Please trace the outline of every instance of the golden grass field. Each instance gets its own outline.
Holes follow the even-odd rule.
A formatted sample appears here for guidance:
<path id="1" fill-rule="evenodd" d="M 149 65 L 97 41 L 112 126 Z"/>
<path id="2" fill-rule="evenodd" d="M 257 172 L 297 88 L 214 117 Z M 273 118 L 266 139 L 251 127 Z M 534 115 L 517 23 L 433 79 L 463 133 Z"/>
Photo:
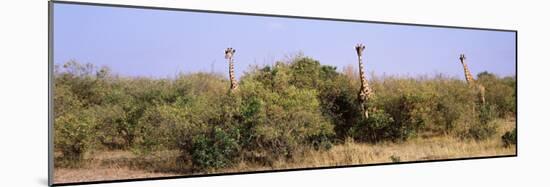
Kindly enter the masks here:
<path id="1" fill-rule="evenodd" d="M 516 146 L 503 147 L 500 137 L 503 133 L 514 128 L 516 122 L 515 119 L 505 120 L 500 119 L 498 123 L 500 124 L 497 135 L 490 139 L 482 141 L 472 141 L 462 140 L 451 136 L 429 137 L 420 137 L 400 143 L 387 142 L 374 144 L 358 143 L 351 141 L 338 145 L 327 151 L 306 150 L 301 158 L 296 158 L 290 161 L 278 161 L 269 166 L 264 166 L 245 161 L 238 161 L 233 167 L 210 171 L 207 173 L 219 173 L 253 171 L 296 168 L 303 168 L 381 163 L 396 162 L 397 158 L 401 162 L 425 160 L 432 160 L 489 156 L 508 155 L 514 155 L 516 151 Z M 103 151 L 87 154 L 85 164 L 78 168 L 54 168 L 54 183 L 63 183 L 93 181 L 171 176 L 178 176 L 205 173 L 189 173 L 175 172 L 169 168 L 174 168 L 177 151 L 162 153 L 163 157 L 150 158 L 155 162 L 157 169 L 146 169 L 148 161 L 140 160 L 129 151 Z M 166 169 L 158 169 L 159 165 Z"/>

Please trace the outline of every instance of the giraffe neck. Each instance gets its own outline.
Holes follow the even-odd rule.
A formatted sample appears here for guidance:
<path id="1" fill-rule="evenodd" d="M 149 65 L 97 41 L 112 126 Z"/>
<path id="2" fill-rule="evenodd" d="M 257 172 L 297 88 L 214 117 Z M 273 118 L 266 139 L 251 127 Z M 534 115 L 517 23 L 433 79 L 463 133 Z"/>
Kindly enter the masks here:
<path id="1" fill-rule="evenodd" d="M 359 69 L 359 73 L 361 84 L 361 92 L 366 92 L 369 88 L 368 82 L 365 74 L 363 65 L 362 58 L 361 56 L 358 57 Z"/>
<path id="2" fill-rule="evenodd" d="M 469 69 L 465 61 L 462 61 L 462 63 L 464 70 L 465 78 L 468 84 L 472 86 L 475 85 L 475 82 L 471 73 L 469 70 Z"/>
<path id="3" fill-rule="evenodd" d="M 372 92 L 370 88 L 369 87 L 368 83 L 364 69 L 361 55 L 359 54 L 358 56 L 359 70 L 361 85 L 360 92 L 359 90 L 358 96 L 358 100 L 363 112 L 363 114 L 365 118 L 369 118 L 368 105 L 368 99 L 372 96 Z"/>
<path id="4" fill-rule="evenodd" d="M 234 66 L 232 57 L 231 57 L 228 59 L 229 63 L 229 72 L 230 84 L 230 88 L 232 91 L 236 89 L 237 87 L 237 83 L 235 79 L 234 70 Z"/>

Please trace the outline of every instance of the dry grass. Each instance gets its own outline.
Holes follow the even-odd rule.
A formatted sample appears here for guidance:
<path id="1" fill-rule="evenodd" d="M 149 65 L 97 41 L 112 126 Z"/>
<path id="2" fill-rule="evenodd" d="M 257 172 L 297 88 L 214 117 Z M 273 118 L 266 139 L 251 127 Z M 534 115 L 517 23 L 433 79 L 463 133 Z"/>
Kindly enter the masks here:
<path id="1" fill-rule="evenodd" d="M 515 120 L 499 120 L 497 124 L 501 124 L 497 130 L 498 133 L 492 138 L 484 141 L 469 141 L 463 140 L 450 136 L 413 139 L 402 143 L 393 143 L 389 142 L 374 144 L 358 143 L 348 140 L 344 144 L 335 146 L 328 151 L 323 151 L 307 150 L 302 157 L 290 162 L 280 161 L 275 163 L 272 167 L 258 166 L 251 165 L 244 162 L 239 163 L 235 167 L 221 170 L 223 172 L 232 172 L 256 170 L 301 168 L 334 166 L 383 163 L 394 162 L 397 157 L 402 162 L 410 161 L 433 160 L 489 156 L 510 155 L 514 155 L 516 150 L 516 146 L 503 147 L 500 136 L 506 132 L 513 129 L 515 125 Z"/>
<path id="2" fill-rule="evenodd" d="M 129 151 L 101 151 L 103 152 L 98 152 L 87 155 L 86 161 L 76 168 L 55 168 L 54 173 L 54 179 L 55 183 L 83 182 L 90 181 L 114 180 L 121 179 L 146 178 L 180 175 L 176 173 L 150 171 L 143 169 L 137 169 L 135 166 L 135 161 L 139 158 Z"/>
<path id="3" fill-rule="evenodd" d="M 465 142 L 461 142 L 451 137 L 439 137 L 441 138 L 418 139 L 399 144 L 394 143 L 376 144 L 376 145 L 356 143 L 349 141 L 343 145 L 337 146 L 330 150 L 325 152 L 315 151 L 311 151 L 304 156 L 304 159 L 294 163 L 294 167 L 332 166 L 346 165 L 365 164 L 393 162 L 392 157 L 401 161 L 407 161 L 430 160 L 458 158 L 503 155 L 511 155 L 515 153 L 515 148 L 503 148 L 499 142 L 493 140 L 478 142 L 473 141 Z"/>
<path id="4" fill-rule="evenodd" d="M 423 138 L 417 138 L 401 143 L 394 143 L 388 142 L 375 144 L 357 143 L 350 140 L 327 151 L 306 150 L 301 157 L 289 161 L 281 160 L 274 163 L 270 166 L 266 166 L 244 161 L 240 161 L 230 168 L 220 169 L 211 171 L 207 173 L 218 173 L 252 171 L 280 169 L 320 167 L 394 162 L 398 160 L 402 162 L 409 161 L 446 159 L 487 156 L 508 155 L 514 155 L 517 147 L 513 146 L 507 148 L 502 146 L 500 136 L 505 132 L 514 128 L 516 120 L 500 120 L 498 132 L 493 138 L 483 141 L 469 141 L 461 140 L 451 136 Z M 54 177 L 55 183 L 109 180 L 156 177 L 182 175 L 200 174 L 189 171 L 185 172 L 175 172 L 170 168 L 175 168 L 175 160 L 178 152 L 162 152 L 163 157 L 153 157 L 146 161 L 141 160 L 128 151 L 109 151 L 90 154 L 84 166 L 75 169 L 63 168 L 55 168 Z M 154 165 L 156 169 L 148 169 L 148 165 Z M 159 166 L 164 169 L 159 170 Z"/>
<path id="5" fill-rule="evenodd" d="M 55 183 L 83 182 L 92 181 L 117 180 L 120 179 L 150 178 L 155 177 L 174 176 L 179 174 L 169 173 L 159 173 L 149 172 L 142 170 L 134 170 L 127 167 L 123 167 L 119 168 L 104 168 L 82 169 L 70 169 L 62 168 L 56 169 L 55 174 Z"/>

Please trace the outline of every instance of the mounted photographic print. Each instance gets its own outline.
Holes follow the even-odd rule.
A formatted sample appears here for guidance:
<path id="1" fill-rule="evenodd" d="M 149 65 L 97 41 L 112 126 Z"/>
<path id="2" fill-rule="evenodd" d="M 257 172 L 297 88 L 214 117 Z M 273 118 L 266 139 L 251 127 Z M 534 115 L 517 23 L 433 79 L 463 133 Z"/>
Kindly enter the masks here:
<path id="1" fill-rule="evenodd" d="M 273 15 L 65 2 L 50 2 L 50 135 L 50 184 L 61 185 L 96 183 L 312 169 L 516 156 L 517 78 L 517 31 L 488 29 Z"/>

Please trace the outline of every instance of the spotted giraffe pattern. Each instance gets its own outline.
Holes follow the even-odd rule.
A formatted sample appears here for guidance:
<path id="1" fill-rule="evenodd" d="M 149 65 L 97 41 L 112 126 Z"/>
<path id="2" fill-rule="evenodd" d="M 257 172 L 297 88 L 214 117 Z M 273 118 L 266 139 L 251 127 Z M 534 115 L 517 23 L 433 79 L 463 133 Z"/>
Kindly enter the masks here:
<path id="1" fill-rule="evenodd" d="M 362 44 L 357 44 L 355 48 L 357 53 L 358 58 L 359 70 L 360 81 L 361 85 L 360 90 L 358 94 L 358 99 L 364 113 L 365 118 L 369 118 L 368 111 L 368 105 L 367 105 L 369 98 L 371 98 L 374 94 L 372 90 L 369 86 L 364 69 L 364 67 L 362 59 L 362 54 L 366 47 Z"/>
<path id="2" fill-rule="evenodd" d="M 234 72 L 234 68 L 233 55 L 235 54 L 236 50 L 232 48 L 227 48 L 225 51 L 225 59 L 229 60 L 228 61 L 229 67 L 230 88 L 230 91 L 235 91 L 238 87 Z"/>
<path id="3" fill-rule="evenodd" d="M 476 83 L 466 63 L 466 58 L 464 54 L 461 54 L 459 58 L 459 60 L 460 60 L 464 70 L 465 78 L 469 86 L 474 89 L 478 97 L 478 99 L 481 104 L 485 104 L 485 88 L 483 85 Z"/>

